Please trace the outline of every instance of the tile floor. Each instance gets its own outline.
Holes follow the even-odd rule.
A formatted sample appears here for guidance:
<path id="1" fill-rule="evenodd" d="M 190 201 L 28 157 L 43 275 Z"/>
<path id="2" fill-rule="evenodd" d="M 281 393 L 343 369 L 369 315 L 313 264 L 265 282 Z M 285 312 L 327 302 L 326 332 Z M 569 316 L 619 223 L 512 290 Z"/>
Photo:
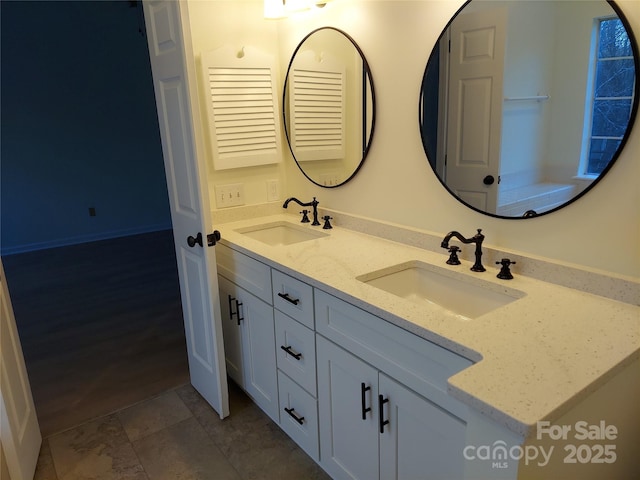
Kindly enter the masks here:
<path id="1" fill-rule="evenodd" d="M 230 401 L 231 415 L 222 421 L 217 414 L 190 385 L 185 385 L 120 411 L 91 421 L 61 433 L 49 437 L 44 440 L 34 480 L 191 480 L 208 479 L 217 480 L 290 479 L 326 479 L 330 478 L 310 458 L 235 385 L 230 384 Z"/>

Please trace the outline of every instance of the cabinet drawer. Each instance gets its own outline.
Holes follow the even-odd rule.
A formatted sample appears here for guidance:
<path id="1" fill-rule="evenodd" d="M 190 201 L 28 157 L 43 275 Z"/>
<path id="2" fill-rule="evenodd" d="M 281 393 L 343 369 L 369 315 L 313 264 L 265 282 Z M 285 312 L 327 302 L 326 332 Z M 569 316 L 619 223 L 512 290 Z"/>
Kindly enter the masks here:
<path id="1" fill-rule="evenodd" d="M 273 306 L 311 329 L 314 329 L 313 312 L 313 288 L 305 283 L 276 270 L 272 270 L 273 296 Z"/>
<path id="2" fill-rule="evenodd" d="M 473 364 L 471 361 L 407 331 L 365 311 L 317 289 L 314 291 L 315 303 L 316 331 L 423 396 L 448 409 L 458 416 L 466 417 L 466 406 L 447 394 L 447 378 Z"/>
<path id="3" fill-rule="evenodd" d="M 288 375 L 313 396 L 317 396 L 316 379 L 316 356 L 314 332 L 286 315 L 276 310 L 275 314 L 277 367 Z M 286 352 L 284 348 L 288 348 L 290 353 Z"/>
<path id="4" fill-rule="evenodd" d="M 218 243 L 216 247 L 216 257 L 218 273 L 271 305 L 272 303 L 270 267 L 246 255 L 232 249 L 223 244 Z"/>
<path id="5" fill-rule="evenodd" d="M 305 452 L 317 462 L 319 461 L 319 445 L 317 401 L 292 380 L 280 371 L 278 371 L 279 396 L 280 404 L 280 426 Z"/>

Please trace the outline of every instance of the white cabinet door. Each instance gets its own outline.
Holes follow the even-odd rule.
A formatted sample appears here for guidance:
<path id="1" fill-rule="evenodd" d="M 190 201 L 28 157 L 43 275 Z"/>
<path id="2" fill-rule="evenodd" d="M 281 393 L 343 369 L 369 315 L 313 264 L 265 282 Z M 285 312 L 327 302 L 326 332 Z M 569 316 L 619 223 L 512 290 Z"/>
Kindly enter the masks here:
<path id="1" fill-rule="evenodd" d="M 190 373 L 192 384 L 222 417 L 229 415 L 227 381 L 226 377 L 214 248 L 208 248 L 207 235 L 211 226 L 206 167 L 202 144 L 201 126 L 197 122 L 197 112 L 191 105 L 196 105 L 195 66 L 189 33 L 187 3 L 170 1 L 147 1 L 143 5 L 162 144 L 176 250 Z M 200 244 L 192 242 L 200 234 Z"/>
<path id="2" fill-rule="evenodd" d="M 25 480 L 33 478 L 42 440 L 30 386 L 12 307 L 1 261 L 0 264 L 0 446 L 6 465 L 3 465 L 12 480 Z"/>
<path id="3" fill-rule="evenodd" d="M 384 431 L 380 435 L 380 478 L 385 480 L 389 479 L 400 480 L 419 479 L 423 480 L 458 479 L 464 478 L 464 468 L 463 451 L 465 444 L 465 422 L 444 410 L 381 373 L 379 383 L 379 393 L 388 401 L 383 408 L 383 419 L 389 423 L 384 426 Z"/>
<path id="4" fill-rule="evenodd" d="M 240 324 L 237 317 L 236 290 L 238 287 L 223 277 L 218 275 L 223 335 L 227 375 L 235 381 L 240 386 L 244 389 L 244 384 L 242 358 L 242 344 Z"/>
<path id="5" fill-rule="evenodd" d="M 257 405 L 275 421 L 279 423 L 277 369 L 275 347 L 275 329 L 273 307 L 220 275 L 219 280 L 226 363 L 229 376 L 235 381 L 250 395 Z"/>
<path id="6" fill-rule="evenodd" d="M 377 415 L 378 373 L 374 368 L 319 335 L 316 335 L 320 437 L 320 464 L 335 479 L 353 479 L 370 480 L 379 478 L 378 449 L 378 419 Z"/>
<path id="7" fill-rule="evenodd" d="M 254 400 L 275 422 L 279 424 L 278 399 L 277 370 L 275 350 L 275 333 L 273 309 L 270 305 L 237 287 L 237 304 L 234 302 L 241 328 L 244 377 L 244 386 L 246 391 Z"/>

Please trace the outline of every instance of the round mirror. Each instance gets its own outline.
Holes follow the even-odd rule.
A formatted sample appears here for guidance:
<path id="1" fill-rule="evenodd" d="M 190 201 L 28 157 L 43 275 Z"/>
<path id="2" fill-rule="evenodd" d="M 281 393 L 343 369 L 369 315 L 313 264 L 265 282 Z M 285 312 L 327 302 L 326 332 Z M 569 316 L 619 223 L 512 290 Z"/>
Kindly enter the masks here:
<path id="1" fill-rule="evenodd" d="M 330 188 L 342 185 L 352 178 L 362 165 L 370 148 L 375 122 L 375 97 L 372 77 L 364 55 L 354 40 L 345 33 L 332 27 L 323 27 L 312 32 L 303 39 L 294 52 L 289 65 L 284 87 L 283 110 L 285 131 L 291 152 L 299 168 L 308 179 L 319 186 Z"/>
<path id="2" fill-rule="evenodd" d="M 474 1 L 466 3 L 448 24 L 432 51 L 423 79 L 420 98 L 420 126 L 424 148 L 432 168 L 445 187 L 464 204 L 485 214 L 505 218 L 526 218 L 555 211 L 584 194 L 610 169 L 626 142 L 638 109 L 638 49 L 628 23 L 616 5 L 605 1 L 572 2 L 566 1 Z"/>

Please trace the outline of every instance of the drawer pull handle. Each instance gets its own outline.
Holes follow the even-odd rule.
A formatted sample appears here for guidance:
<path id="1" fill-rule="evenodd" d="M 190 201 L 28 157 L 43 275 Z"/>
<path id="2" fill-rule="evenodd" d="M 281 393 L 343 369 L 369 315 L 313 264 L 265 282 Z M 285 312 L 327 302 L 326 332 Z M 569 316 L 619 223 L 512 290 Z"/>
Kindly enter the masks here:
<path id="1" fill-rule="evenodd" d="M 278 293 L 278 296 L 291 303 L 295 305 L 298 305 L 300 301 L 299 299 L 295 299 L 290 297 L 288 293 Z"/>
<path id="2" fill-rule="evenodd" d="M 302 353 L 297 353 L 292 350 L 291 351 L 291 346 L 283 346 L 283 344 L 280 348 L 293 357 L 297 360 L 300 360 L 302 356 Z"/>
<path id="3" fill-rule="evenodd" d="M 288 413 L 295 421 L 301 425 L 305 424 L 304 423 L 304 417 L 302 417 L 298 416 L 293 408 L 287 408 L 285 407 L 284 409 L 286 413 Z"/>
<path id="4" fill-rule="evenodd" d="M 379 412 L 379 429 L 381 434 L 384 433 L 384 426 L 390 424 L 389 420 L 384 420 L 384 410 L 383 408 L 384 404 L 389 402 L 389 398 L 385 399 L 384 400 L 383 395 L 379 394 L 378 396 L 378 400 L 379 406 L 378 404 Z"/>
<path id="5" fill-rule="evenodd" d="M 371 411 L 371 407 L 366 407 L 366 392 L 371 390 L 371 386 L 365 386 L 365 382 L 361 382 L 361 402 L 362 420 L 366 420 L 366 414 Z"/>

